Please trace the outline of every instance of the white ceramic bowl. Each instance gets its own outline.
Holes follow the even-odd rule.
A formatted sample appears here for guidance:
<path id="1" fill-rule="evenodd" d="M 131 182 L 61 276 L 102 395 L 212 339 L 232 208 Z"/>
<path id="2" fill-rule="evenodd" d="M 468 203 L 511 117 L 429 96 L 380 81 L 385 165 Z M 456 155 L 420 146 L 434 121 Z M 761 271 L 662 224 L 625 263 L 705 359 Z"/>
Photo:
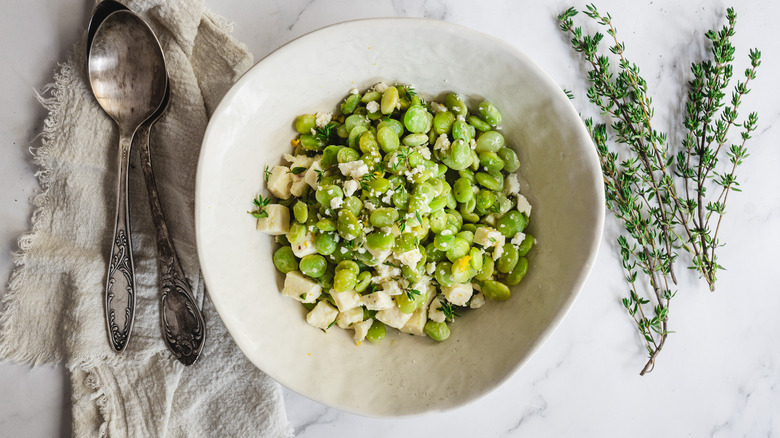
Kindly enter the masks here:
<path id="1" fill-rule="evenodd" d="M 370 19 L 343 23 L 318 30 L 293 41 L 263 59 L 235 84 L 215 111 L 204 138 L 197 175 L 196 216 L 198 250 L 208 291 L 225 325 L 246 356 L 263 371 L 288 388 L 317 401 L 350 412 L 372 416 L 400 416 L 455 408 L 493 389 L 519 368 L 552 332 L 573 303 L 594 262 L 602 230 L 604 203 L 599 164 L 592 144 L 575 110 L 557 85 L 527 57 L 505 42 L 460 26 L 423 19 Z M 279 294 L 284 279 L 272 265 L 273 238 L 255 230 L 255 220 L 245 212 L 252 208 L 251 200 L 264 190 L 263 166 L 280 164 L 282 154 L 291 151 L 292 121 L 299 114 L 330 110 L 354 87 L 363 89 L 380 81 L 414 84 L 418 91 L 435 96 L 448 91 L 463 93 L 471 108 L 486 97 L 503 112 L 503 134 L 519 155 L 522 190 L 533 206 L 529 230 L 539 241 L 529 256 L 529 273 L 506 302 L 491 302 L 455 321 L 448 341 L 439 344 L 427 338 L 391 333 L 382 344 L 354 345 L 349 331 L 334 328 L 327 334 L 306 324 L 302 305 Z"/>

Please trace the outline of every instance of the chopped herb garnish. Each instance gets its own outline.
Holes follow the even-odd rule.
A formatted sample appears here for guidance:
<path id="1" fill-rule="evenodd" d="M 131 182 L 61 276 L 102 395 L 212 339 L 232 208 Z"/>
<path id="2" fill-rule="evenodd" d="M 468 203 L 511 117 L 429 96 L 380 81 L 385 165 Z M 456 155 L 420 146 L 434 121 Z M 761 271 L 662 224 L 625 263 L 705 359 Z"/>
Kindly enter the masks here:
<path id="1" fill-rule="evenodd" d="M 324 127 L 316 127 L 316 137 L 326 142 L 329 142 L 331 138 L 334 133 L 334 129 L 339 125 L 335 122 L 330 122 Z"/>
<path id="2" fill-rule="evenodd" d="M 317 169 L 315 169 L 315 171 L 317 175 L 317 180 L 316 178 L 317 183 L 320 183 L 324 175 L 324 171 Z"/>
<path id="3" fill-rule="evenodd" d="M 263 218 L 268 217 L 268 213 L 265 211 L 265 207 L 270 203 L 270 197 L 265 199 L 262 195 L 258 195 L 258 197 L 252 201 L 256 208 L 256 210 L 246 212 L 250 214 L 256 218 Z"/>
<path id="4" fill-rule="evenodd" d="M 264 170 L 264 177 L 266 182 L 268 182 L 271 172 L 268 165 L 265 165 Z"/>
<path id="5" fill-rule="evenodd" d="M 457 313 L 449 302 L 445 301 L 441 301 L 441 306 L 437 309 L 444 313 L 446 320 L 453 321 L 455 317 L 460 317 L 461 315 Z"/>
<path id="6" fill-rule="evenodd" d="M 306 171 L 307 169 L 308 168 L 298 166 L 300 167 L 295 167 L 290 170 L 289 172 L 295 175 L 298 175 Z"/>
<path id="7" fill-rule="evenodd" d="M 406 296 L 407 296 L 409 300 L 415 300 L 415 296 L 420 296 L 421 294 L 422 293 L 418 290 L 414 289 L 407 289 L 406 291 L 405 289 Z"/>

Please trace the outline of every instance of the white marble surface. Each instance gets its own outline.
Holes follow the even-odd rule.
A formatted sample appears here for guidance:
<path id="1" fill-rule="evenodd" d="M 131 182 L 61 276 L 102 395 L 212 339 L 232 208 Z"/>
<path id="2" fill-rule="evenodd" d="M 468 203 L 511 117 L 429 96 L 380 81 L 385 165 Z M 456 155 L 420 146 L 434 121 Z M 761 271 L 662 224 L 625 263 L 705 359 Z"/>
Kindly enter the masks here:
<path id="1" fill-rule="evenodd" d="M 760 47 L 765 59 L 744 108 L 759 111 L 760 127 L 749 147 L 752 152 L 740 173 L 743 193 L 731 197 L 721 233 L 728 246 L 721 251 L 720 262 L 729 269 L 721 273 L 717 293 L 708 293 L 689 272 L 680 274 L 680 291 L 673 303 L 670 320 L 671 335 L 654 372 L 644 377 L 637 375 L 645 360 L 637 335 L 619 303 L 624 287 L 612 244 L 617 229 L 609 218 L 602 249 L 594 270 L 573 309 L 555 333 L 528 364 L 494 392 L 456 411 L 402 419 L 370 419 L 336 411 L 285 390 L 286 407 L 298 437 L 348 436 L 368 433 L 373 436 L 578 436 L 695 437 L 780 436 L 780 345 L 776 340 L 780 329 L 780 296 L 774 275 L 780 236 L 777 225 L 780 214 L 780 179 L 776 170 L 780 162 L 775 125 L 780 114 L 774 82 L 780 76 L 779 47 L 772 32 L 780 4 L 765 0 L 738 3 L 737 72 L 744 70 L 748 47 Z M 509 41 L 537 61 L 561 86 L 574 91 L 578 110 L 587 111 L 580 61 L 569 48 L 554 19 L 569 2 L 391 0 L 353 1 L 300 0 L 252 2 L 206 0 L 208 8 L 236 23 L 235 35 L 246 44 L 258 60 L 289 40 L 326 25 L 350 19 L 385 16 L 428 17 L 461 24 Z M 7 279 L 12 269 L 10 254 L 16 250 L 16 238 L 30 226 L 30 198 L 38 189 L 29 152 L 45 115 L 32 92 L 49 82 L 57 62 L 63 60 L 86 26 L 92 0 L 43 0 L 31 3 L 2 0 L 2 62 L 0 73 L 4 109 L 0 115 L 0 143 L 4 149 L 0 167 L 0 278 Z M 690 62 L 701 56 L 703 31 L 722 24 L 725 4 L 719 1 L 676 2 L 667 0 L 636 3 L 607 0 L 597 3 L 602 10 L 611 12 L 632 59 L 640 65 L 655 99 L 657 126 L 665 126 L 676 145 L 680 103 Z M 69 436 L 69 396 L 65 371 L 55 366 L 35 368 L 5 363 L 0 366 L 0 437 L 38 437 Z"/>

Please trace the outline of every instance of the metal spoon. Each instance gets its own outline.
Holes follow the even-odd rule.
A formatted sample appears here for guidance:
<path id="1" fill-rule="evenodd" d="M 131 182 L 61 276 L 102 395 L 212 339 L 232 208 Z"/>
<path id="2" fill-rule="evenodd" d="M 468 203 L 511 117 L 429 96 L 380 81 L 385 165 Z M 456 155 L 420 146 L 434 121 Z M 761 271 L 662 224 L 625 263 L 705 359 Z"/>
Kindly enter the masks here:
<path id="1" fill-rule="evenodd" d="M 105 294 L 105 305 L 107 326 L 111 348 L 117 352 L 122 352 L 127 345 L 134 320 L 136 291 L 128 203 L 128 176 L 131 145 L 135 133 L 142 123 L 155 113 L 164 99 L 167 77 L 162 51 L 151 29 L 140 17 L 127 10 L 119 10 L 108 15 L 95 32 L 88 59 L 88 72 L 93 93 L 101 107 L 117 123 L 119 130 L 117 197 L 114 235 L 109 261 Z"/>
<path id="2" fill-rule="evenodd" d="M 202 351 L 206 329 L 202 314 L 195 301 L 182 270 L 172 241 L 169 234 L 160 203 L 152 168 L 149 140 L 151 127 L 166 110 L 170 99 L 170 83 L 167 81 L 164 99 L 157 111 L 138 129 L 136 136 L 153 219 L 157 233 L 159 283 L 161 292 L 161 327 L 166 345 L 178 360 L 187 366 L 195 363 Z M 104 0 L 96 6 L 89 25 L 87 53 L 89 53 L 91 39 L 98 27 L 109 14 L 117 10 L 128 10 L 126 6 L 114 0 Z"/>

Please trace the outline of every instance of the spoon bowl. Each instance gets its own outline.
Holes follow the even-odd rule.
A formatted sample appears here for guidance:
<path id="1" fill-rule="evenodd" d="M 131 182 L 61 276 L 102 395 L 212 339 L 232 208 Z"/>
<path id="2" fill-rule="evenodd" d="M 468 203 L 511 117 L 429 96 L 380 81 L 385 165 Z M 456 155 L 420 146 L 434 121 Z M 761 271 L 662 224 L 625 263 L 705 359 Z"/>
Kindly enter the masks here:
<path id="1" fill-rule="evenodd" d="M 144 20 L 129 10 L 121 9 L 110 13 L 99 25 L 88 48 L 88 74 L 93 93 L 101 107 L 118 124 L 119 132 L 117 191 L 117 200 L 114 232 L 108 266 L 104 301 L 108 334 L 111 348 L 117 352 L 123 351 L 127 345 L 132 328 L 135 311 L 136 293 L 128 201 L 128 178 L 131 147 L 134 135 L 141 125 L 155 113 L 164 101 L 168 84 L 167 73 L 162 49 L 152 30 Z"/>

